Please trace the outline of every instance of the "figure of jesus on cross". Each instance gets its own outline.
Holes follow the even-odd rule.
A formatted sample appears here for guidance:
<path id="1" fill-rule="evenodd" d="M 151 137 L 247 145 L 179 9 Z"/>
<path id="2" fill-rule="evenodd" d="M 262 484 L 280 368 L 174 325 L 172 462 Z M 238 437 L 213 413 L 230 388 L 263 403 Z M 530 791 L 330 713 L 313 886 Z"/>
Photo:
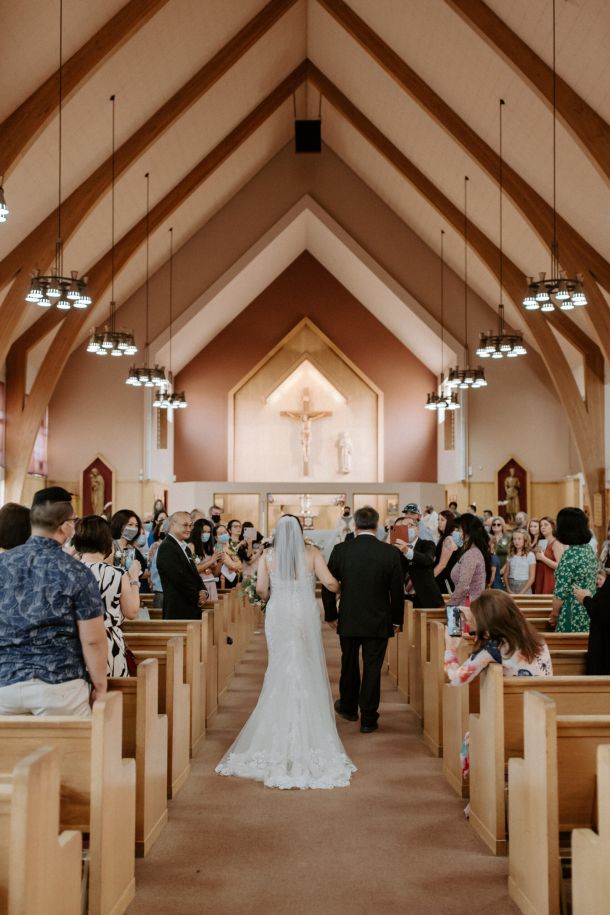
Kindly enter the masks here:
<path id="1" fill-rule="evenodd" d="M 323 411 L 311 412 L 310 407 L 310 399 L 309 388 L 304 388 L 302 395 L 302 411 L 281 411 L 280 416 L 286 416 L 301 423 L 301 441 L 303 460 L 303 476 L 309 476 L 309 470 L 311 443 L 312 432 L 311 423 L 318 419 L 332 415 L 332 411 Z"/>

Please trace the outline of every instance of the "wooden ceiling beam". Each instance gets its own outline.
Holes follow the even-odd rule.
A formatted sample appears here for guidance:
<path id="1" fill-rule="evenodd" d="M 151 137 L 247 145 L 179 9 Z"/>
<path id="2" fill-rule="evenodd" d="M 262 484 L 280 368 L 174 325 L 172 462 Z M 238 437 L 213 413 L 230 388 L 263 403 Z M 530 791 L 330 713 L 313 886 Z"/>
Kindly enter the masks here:
<path id="1" fill-rule="evenodd" d="M 559 399 L 564 408 L 591 495 L 599 491 L 605 462 L 603 418 L 597 409 L 590 415 L 578 389 L 574 376 L 557 340 L 542 315 L 523 310 L 523 318 L 536 342 Z M 309 79 L 333 107 L 423 196 L 458 233 L 464 234 L 464 215 L 330 80 L 310 62 L 309 67 Z M 468 242 L 494 275 L 499 278 L 500 252 L 496 245 L 476 226 L 468 220 Z M 515 302 L 519 302 L 525 280 L 524 273 L 505 255 L 503 261 L 503 280 L 505 289 Z M 603 388 L 603 380 L 588 372 L 586 377 L 592 400 L 599 401 L 599 388 Z M 587 345 L 595 347 L 593 340 Z M 557 324 L 560 331 L 563 322 Z"/>
<path id="2" fill-rule="evenodd" d="M 435 119 L 440 126 L 457 141 L 488 174 L 495 181 L 499 180 L 500 160 L 498 154 L 436 93 L 429 87 L 421 77 L 342 0 L 316 0 L 393 80 Z M 567 222 L 557 214 L 557 231 L 561 262 L 572 275 L 577 271 L 591 276 L 610 292 L 610 263 Z M 517 172 L 504 162 L 502 167 L 504 189 L 543 242 L 550 246 L 553 235 L 553 209 Z M 601 308 L 595 299 L 590 305 L 592 317 L 606 358 L 610 362 L 610 308 Z"/>
<path id="3" fill-rule="evenodd" d="M 103 60 L 115 51 L 149 20 L 169 0 L 130 0 L 65 62 L 62 68 L 62 87 L 64 99 L 68 98 L 93 72 Z M 47 124 L 58 108 L 58 86 L 59 72 L 58 70 L 44 82 L 0 124 L 0 174 L 6 177 L 33 140 Z"/>
<path id="4" fill-rule="evenodd" d="M 499 51 L 508 63 L 529 82 L 533 85 L 543 99 L 552 106 L 553 98 L 553 70 L 481 0 L 445 0 L 448 6 L 452 9 L 480 35 L 494 50 Z M 580 96 L 561 77 L 556 76 L 556 105 L 558 114 L 591 160 L 606 180 L 610 179 L 610 125 Z"/>
<path id="5" fill-rule="evenodd" d="M 89 317 L 87 310 L 74 310 L 62 313 L 56 309 L 43 316 L 45 333 L 62 324 L 49 347 L 22 409 L 12 401 L 13 407 L 7 416 L 5 496 L 19 502 L 32 449 L 42 417 L 73 348 Z M 152 232 L 158 227 L 294 93 L 307 77 L 307 64 L 305 60 L 285 79 L 171 190 L 150 210 L 149 223 Z M 18 343 L 12 346 L 7 359 L 7 388 L 24 392 L 27 343 L 31 341 L 31 332 L 27 330 Z M 114 250 L 115 272 L 121 270 L 146 239 L 146 216 L 129 230 L 117 243 Z M 93 298 L 100 297 L 110 284 L 112 251 L 108 251 L 89 271 L 89 287 Z"/>
<path id="6" fill-rule="evenodd" d="M 297 0 L 270 0 L 260 12 L 255 16 L 117 150 L 115 157 L 115 170 L 117 178 L 140 157 L 151 144 L 179 117 L 204 94 L 295 4 Z M 22 275 L 37 267 L 44 271 L 53 262 L 56 240 L 57 210 L 50 214 L 0 262 L 0 287 L 17 277 L 19 281 L 9 292 L 0 306 L 0 366 L 6 358 L 6 347 L 12 338 L 21 316 L 23 301 L 22 293 L 26 288 L 30 278 Z M 62 204 L 62 233 L 64 242 L 70 237 L 111 184 L 112 176 L 112 158 L 108 157 Z"/>

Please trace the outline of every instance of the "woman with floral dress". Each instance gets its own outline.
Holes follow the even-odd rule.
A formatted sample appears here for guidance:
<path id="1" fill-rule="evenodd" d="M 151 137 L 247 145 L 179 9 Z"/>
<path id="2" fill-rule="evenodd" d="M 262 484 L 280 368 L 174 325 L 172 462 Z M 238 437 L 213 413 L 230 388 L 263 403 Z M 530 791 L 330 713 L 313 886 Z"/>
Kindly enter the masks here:
<path id="1" fill-rule="evenodd" d="M 595 590 L 597 567 L 597 556 L 590 544 L 591 534 L 586 516 L 581 509 L 569 507 L 561 510 L 557 517 L 556 537 L 559 542 L 565 544 L 567 548 L 561 557 L 556 570 L 552 606 L 549 622 L 558 632 L 589 632 L 589 616 L 574 594 L 574 588 L 585 589 L 591 592 Z"/>

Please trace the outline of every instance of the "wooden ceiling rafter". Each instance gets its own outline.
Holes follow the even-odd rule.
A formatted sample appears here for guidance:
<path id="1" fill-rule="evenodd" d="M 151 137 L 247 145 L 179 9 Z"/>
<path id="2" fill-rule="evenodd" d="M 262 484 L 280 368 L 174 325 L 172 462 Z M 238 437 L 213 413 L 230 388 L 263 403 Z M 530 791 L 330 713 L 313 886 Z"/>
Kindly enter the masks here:
<path id="1" fill-rule="evenodd" d="M 591 412 L 587 409 L 565 356 L 550 328 L 542 316 L 523 310 L 524 320 L 537 344 L 560 401 L 564 407 L 591 495 L 603 489 L 604 459 L 604 432 L 603 417 L 598 407 L 603 391 L 603 381 L 592 372 L 586 372 L 585 377 L 587 388 L 586 400 L 591 402 Z M 309 78 L 324 97 L 355 129 L 415 187 L 457 232 L 464 235 L 464 214 L 316 67 L 309 63 Z M 493 274 L 499 279 L 499 249 L 483 232 L 469 220 L 468 225 L 468 242 Z M 505 255 L 503 261 L 503 277 L 504 287 L 513 300 L 518 302 L 525 280 L 524 273 Z M 563 322 L 558 322 L 559 331 Z"/>
<path id="2" fill-rule="evenodd" d="M 7 387 L 12 391 L 11 404 L 7 403 L 6 478 L 6 498 L 19 500 L 36 434 L 45 410 L 78 337 L 89 319 L 88 311 L 76 310 L 62 313 L 54 310 L 55 318 L 45 318 L 46 333 L 61 324 L 46 353 L 27 398 L 25 395 L 28 331 L 10 349 L 7 360 Z M 241 122 L 150 210 L 149 223 L 152 232 L 161 224 L 300 87 L 307 77 L 307 61 L 304 61 L 257 105 Z M 116 243 L 114 251 L 115 272 L 119 271 L 145 241 L 147 221 L 145 216 Z M 89 271 L 89 288 L 93 297 L 100 297 L 109 286 L 111 279 L 112 252 L 108 251 Z"/>
<path id="3" fill-rule="evenodd" d="M 203 95 L 295 4 L 298 0 L 270 0 L 267 4 L 238 32 L 192 77 L 118 148 L 115 155 L 115 174 L 117 178 L 140 157 L 151 144 L 180 116 Z M 55 209 L 31 232 L 0 261 L 0 287 L 13 279 L 13 285 L 0 306 L 0 365 L 4 362 L 10 342 L 21 317 L 23 302 L 29 283 L 29 271 L 36 267 L 44 271 L 53 262 L 56 239 L 57 212 Z M 112 178 L 112 157 L 108 157 L 62 204 L 62 231 L 64 243 L 71 236 L 110 185 Z"/>
<path id="4" fill-rule="evenodd" d="M 64 63 L 62 69 L 62 87 L 64 100 L 68 98 L 94 71 L 102 62 L 149 21 L 156 12 L 166 4 L 169 0 L 130 0 Z M 59 70 L 57 70 L 46 80 L 0 124 L 0 175 L 7 176 L 31 143 L 51 119 L 58 107 L 58 86 Z"/>
<path id="5" fill-rule="evenodd" d="M 501 53 L 507 62 L 536 89 L 542 98 L 552 105 L 553 97 L 553 70 L 481 0 L 445 0 L 448 6 L 466 22 L 495 50 Z M 558 113 L 584 151 L 607 181 L 610 179 L 610 125 L 577 93 L 561 77 L 556 76 L 556 107 Z"/>
<path id="6" fill-rule="evenodd" d="M 316 0 L 387 74 L 411 97 L 451 136 L 457 141 L 488 174 L 495 182 L 499 180 L 500 160 L 498 154 L 360 17 L 354 12 L 344 0 Z M 610 263 L 567 222 L 557 213 L 557 233 L 562 264 L 568 273 L 581 272 L 610 291 Z M 508 163 L 502 162 L 503 188 L 544 244 L 550 246 L 553 233 L 553 209 Z M 610 308 L 600 306 L 600 300 L 593 294 L 590 304 L 591 314 L 605 358 L 610 362 Z M 522 295 L 527 287 L 524 283 Z"/>

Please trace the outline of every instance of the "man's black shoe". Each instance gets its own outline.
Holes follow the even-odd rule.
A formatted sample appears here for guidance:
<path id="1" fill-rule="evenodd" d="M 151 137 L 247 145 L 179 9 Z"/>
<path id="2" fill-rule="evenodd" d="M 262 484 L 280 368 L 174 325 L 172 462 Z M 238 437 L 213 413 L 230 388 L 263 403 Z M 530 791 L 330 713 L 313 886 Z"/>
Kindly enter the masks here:
<path id="1" fill-rule="evenodd" d="M 339 699 L 334 702 L 334 708 L 337 713 L 346 720 L 352 722 L 358 720 L 359 715 L 350 715 L 342 711 L 340 699 Z"/>
<path id="2" fill-rule="evenodd" d="M 372 733 L 378 729 L 378 725 L 376 722 L 369 724 L 362 724 L 360 728 L 360 733 Z"/>

